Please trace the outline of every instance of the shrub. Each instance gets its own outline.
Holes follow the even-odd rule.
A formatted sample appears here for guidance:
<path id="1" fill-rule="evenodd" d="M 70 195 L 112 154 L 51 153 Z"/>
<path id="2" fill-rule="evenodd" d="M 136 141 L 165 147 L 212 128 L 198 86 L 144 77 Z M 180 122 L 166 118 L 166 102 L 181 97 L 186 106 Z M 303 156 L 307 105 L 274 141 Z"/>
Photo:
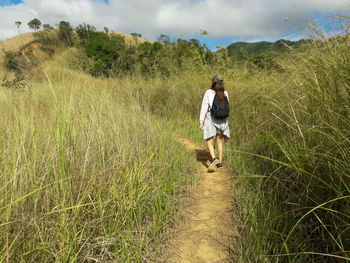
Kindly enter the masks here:
<path id="1" fill-rule="evenodd" d="M 11 51 L 5 51 L 4 54 L 4 66 L 6 70 L 11 71 L 20 71 L 19 62 L 16 53 Z"/>
<path id="2" fill-rule="evenodd" d="M 87 57 L 93 59 L 94 62 L 93 67 L 90 71 L 91 75 L 97 76 L 102 75 L 108 77 L 112 75 L 112 70 L 120 61 L 121 56 L 125 51 L 125 42 L 123 36 L 111 35 L 111 36 L 103 32 L 90 32 L 89 34 L 91 38 L 85 40 L 84 47 Z"/>
<path id="3" fill-rule="evenodd" d="M 62 21 L 59 23 L 58 32 L 57 34 L 59 39 L 60 40 L 65 44 L 68 46 L 73 46 L 73 38 L 72 34 L 73 30 L 72 27 L 69 22 L 65 21 Z"/>

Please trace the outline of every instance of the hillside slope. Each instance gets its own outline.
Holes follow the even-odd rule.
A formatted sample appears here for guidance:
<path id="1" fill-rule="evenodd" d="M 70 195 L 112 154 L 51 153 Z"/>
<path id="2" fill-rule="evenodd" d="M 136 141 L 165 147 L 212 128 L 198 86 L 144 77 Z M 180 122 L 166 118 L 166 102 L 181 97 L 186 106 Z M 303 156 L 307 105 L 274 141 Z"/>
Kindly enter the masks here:
<path id="1" fill-rule="evenodd" d="M 30 66 L 30 68 L 39 61 L 45 60 L 48 56 L 41 50 L 42 48 L 47 49 L 46 44 L 44 46 L 39 39 L 38 42 L 36 37 L 34 31 L 29 33 L 25 33 L 5 40 L 0 41 L 0 72 L 4 72 L 4 62 L 5 52 L 11 52 L 16 54 L 14 55 L 18 58 L 20 66 L 22 72 L 28 72 L 28 63 Z M 147 40 L 130 35 L 125 33 L 119 32 L 109 32 L 110 35 L 118 35 L 123 37 L 128 45 L 138 45 L 147 41 Z M 58 48 L 56 47 L 50 47 L 51 50 Z M 38 31 L 41 32 L 46 32 L 44 31 Z"/>
<path id="2" fill-rule="evenodd" d="M 251 43 L 245 42 L 237 42 L 230 45 L 227 47 L 230 57 L 238 54 L 251 56 L 253 55 L 257 55 L 265 53 L 274 54 L 282 54 L 287 52 L 292 49 L 297 48 L 309 42 L 311 40 L 304 40 L 304 39 L 296 41 L 291 41 L 281 39 L 275 42 L 268 42 L 264 41 Z"/>
<path id="3" fill-rule="evenodd" d="M 34 35 L 31 31 L 30 33 L 25 33 L 14 37 L 9 39 L 0 41 L 0 70 L 3 70 L 3 64 L 4 52 L 7 51 L 16 52 L 20 50 L 21 48 L 34 40 Z"/>
<path id="4" fill-rule="evenodd" d="M 15 37 L 0 41 L 0 50 L 17 51 L 23 46 L 30 42 L 34 40 L 34 35 L 31 31 L 30 33 L 26 33 L 16 36 Z"/>

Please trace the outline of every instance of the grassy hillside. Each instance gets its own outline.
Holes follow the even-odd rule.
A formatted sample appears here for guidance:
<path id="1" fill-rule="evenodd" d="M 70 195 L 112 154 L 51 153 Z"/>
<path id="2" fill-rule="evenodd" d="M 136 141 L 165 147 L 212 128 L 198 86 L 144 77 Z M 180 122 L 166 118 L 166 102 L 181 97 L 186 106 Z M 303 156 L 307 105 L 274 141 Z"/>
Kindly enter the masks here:
<path id="1" fill-rule="evenodd" d="M 67 48 L 63 39 L 59 37 L 60 29 L 53 29 L 49 30 L 44 30 L 22 34 L 6 40 L 0 41 L 0 70 L 5 72 L 8 64 L 17 64 L 13 66 L 12 70 L 20 72 L 28 78 L 35 76 L 39 73 L 30 71 L 35 71 L 35 67 L 54 53 L 59 52 Z M 125 44 L 131 47 L 134 47 L 143 43 L 148 42 L 145 39 L 120 32 L 108 32 L 109 37 L 120 37 L 124 40 Z M 77 29 L 70 28 L 73 30 L 69 33 L 76 45 L 78 41 Z"/>
<path id="2" fill-rule="evenodd" d="M 225 161 L 235 179 L 235 201 L 233 206 L 239 219 L 238 226 L 240 230 L 240 248 L 237 252 L 238 262 L 343 262 L 349 260 L 350 228 L 348 223 L 350 202 L 349 179 L 348 137 L 349 97 L 349 77 L 348 79 L 350 37 L 332 39 L 322 42 L 314 42 L 306 52 L 296 52 L 284 58 L 283 63 L 284 72 L 258 71 L 226 71 L 226 87 L 231 95 L 232 111 L 229 121 L 231 125 L 232 139 L 226 146 Z M 191 72 L 178 78 L 172 78 L 158 82 L 151 88 L 140 88 L 140 94 L 149 94 L 151 103 L 156 109 L 156 113 L 178 122 L 177 129 L 181 127 L 189 135 L 203 142 L 198 127 L 198 112 L 203 93 L 209 86 L 209 74 Z"/>
<path id="3" fill-rule="evenodd" d="M 42 69 L 48 79 L 42 81 L 32 80 L 27 83 L 27 87 L 16 91 L 0 88 L 1 111 L 2 121 L 0 127 L 0 179 L 3 183 L 0 187 L 0 227 L 1 231 L 0 244 L 0 262 L 142 262 L 146 260 L 155 261 L 152 252 L 165 236 L 162 234 L 177 212 L 182 190 L 192 182 L 190 157 L 175 140 L 170 130 L 164 129 L 165 123 L 151 115 L 128 90 L 132 90 L 134 81 L 130 80 L 97 79 L 78 71 L 71 71 L 62 59 L 43 65 Z M 73 54 L 60 54 L 66 57 Z"/>
<path id="4" fill-rule="evenodd" d="M 333 38 L 322 42 L 312 42 L 301 51 L 297 50 L 278 59 L 283 70 L 273 68 L 230 68 L 227 63 L 225 50 L 214 54 L 200 47 L 196 41 L 179 41 L 175 43 L 150 43 L 128 49 L 120 42 L 117 50 L 105 35 L 96 34 L 97 38 L 73 49 L 54 64 L 42 66 L 44 79 L 28 81 L 26 88 L 15 90 L 1 88 L 0 95 L 3 121 L 0 127 L 1 165 L 0 179 L 6 183 L 0 187 L 1 231 L 0 261 L 28 262 L 32 261 L 67 262 L 101 261 L 142 262 L 149 258 L 155 262 L 151 252 L 163 241 L 165 228 L 180 207 L 179 202 L 182 189 L 192 181 L 190 175 L 192 158 L 174 140 L 172 131 L 184 133 L 204 143 L 198 127 L 198 115 L 203 94 L 210 85 L 209 77 L 214 73 L 220 72 L 224 75 L 232 109 L 229 119 L 232 138 L 225 146 L 225 163 L 234 178 L 233 206 L 240 234 L 235 260 L 239 262 L 274 262 L 327 263 L 350 261 L 350 246 L 349 131 L 349 101 L 350 37 Z M 263 52 L 267 47 L 267 43 L 263 48 L 256 45 L 251 52 Z M 105 57 L 104 63 L 100 66 L 100 56 Z"/>
<path id="5" fill-rule="evenodd" d="M 292 57 L 290 61 L 285 61 L 286 74 L 257 80 L 255 85 L 239 84 L 245 86 L 244 90 L 237 94 L 236 112 L 233 122 L 236 128 L 237 152 L 234 159 L 237 167 L 247 177 L 241 181 L 254 193 L 253 198 L 243 195 L 237 204 L 243 213 L 242 230 L 250 233 L 245 239 L 244 248 L 251 248 L 244 250 L 244 256 L 249 259 L 264 260 L 271 262 L 344 262 L 344 258 L 349 259 L 350 230 L 348 222 L 349 212 L 349 170 L 348 145 L 349 87 L 349 79 L 346 72 L 350 69 L 349 60 L 350 37 L 333 39 L 320 43 L 316 43 L 304 54 Z M 261 255 L 280 255 L 270 257 Z M 251 209 L 245 210 L 250 203 Z"/>
<path id="6" fill-rule="evenodd" d="M 4 65 L 4 56 L 6 51 L 13 52 L 17 52 L 21 49 L 20 48 L 34 40 L 34 38 L 33 33 L 25 33 L 27 34 L 22 34 L 20 35 L 7 40 L 4 40 L 0 41 L 0 70 L 4 70 L 3 63 Z"/>
<path id="7" fill-rule="evenodd" d="M 241 236 L 239 262 L 346 262 L 350 260 L 350 226 L 348 222 L 350 201 L 349 160 L 349 84 L 348 72 L 350 68 L 349 59 L 350 37 L 331 39 L 327 41 L 315 43 L 304 53 L 297 52 L 281 61 L 284 72 L 250 71 L 234 71 L 226 74 L 226 86 L 231 95 L 233 111 L 230 119 L 232 135 L 232 142 L 226 146 L 226 163 L 232 170 L 232 174 L 236 181 L 235 187 L 236 191 L 234 206 L 240 220 L 239 225 Z M 196 104 L 201 103 L 198 97 Z M 189 94 L 197 94 L 194 90 Z"/>
<path id="8" fill-rule="evenodd" d="M 291 41 L 282 39 L 275 42 L 268 42 L 264 41 L 251 43 L 245 42 L 237 42 L 232 44 L 227 47 L 229 56 L 235 56 L 239 55 L 246 56 L 251 56 L 265 54 L 272 54 L 277 55 L 286 53 L 291 50 L 299 47 L 309 42 L 307 40 Z"/>
<path id="9" fill-rule="evenodd" d="M 15 52 L 19 50 L 20 48 L 35 39 L 33 33 L 25 33 L 9 39 L 0 41 L 0 50 L 6 50 Z"/>

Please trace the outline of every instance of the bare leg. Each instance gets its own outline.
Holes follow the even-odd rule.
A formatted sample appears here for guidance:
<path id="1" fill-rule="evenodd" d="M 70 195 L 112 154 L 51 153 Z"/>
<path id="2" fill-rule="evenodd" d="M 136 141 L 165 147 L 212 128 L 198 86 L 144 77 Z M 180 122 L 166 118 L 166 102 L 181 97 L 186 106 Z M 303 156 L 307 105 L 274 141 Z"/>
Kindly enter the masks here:
<path id="1" fill-rule="evenodd" d="M 212 159 L 216 158 L 215 157 L 214 145 L 214 141 L 213 137 L 208 139 L 207 138 L 207 143 L 210 155 L 211 155 Z"/>
<path id="2" fill-rule="evenodd" d="M 223 134 L 217 134 L 216 139 L 217 137 L 218 150 L 219 162 L 222 163 L 223 155 Z"/>

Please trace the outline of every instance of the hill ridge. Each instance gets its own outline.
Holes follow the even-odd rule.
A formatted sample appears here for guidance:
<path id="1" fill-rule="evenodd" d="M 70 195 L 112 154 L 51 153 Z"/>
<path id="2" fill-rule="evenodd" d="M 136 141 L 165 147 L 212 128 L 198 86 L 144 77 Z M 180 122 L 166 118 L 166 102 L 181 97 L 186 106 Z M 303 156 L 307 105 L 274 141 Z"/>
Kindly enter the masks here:
<path id="1" fill-rule="evenodd" d="M 291 49 L 298 48 L 312 40 L 308 40 L 302 39 L 295 41 L 288 40 L 282 39 L 272 42 L 266 41 L 248 42 L 240 41 L 230 44 L 227 48 L 230 56 L 241 55 L 249 55 L 247 56 L 265 54 L 267 53 L 272 54 L 281 54 L 289 52 Z"/>

